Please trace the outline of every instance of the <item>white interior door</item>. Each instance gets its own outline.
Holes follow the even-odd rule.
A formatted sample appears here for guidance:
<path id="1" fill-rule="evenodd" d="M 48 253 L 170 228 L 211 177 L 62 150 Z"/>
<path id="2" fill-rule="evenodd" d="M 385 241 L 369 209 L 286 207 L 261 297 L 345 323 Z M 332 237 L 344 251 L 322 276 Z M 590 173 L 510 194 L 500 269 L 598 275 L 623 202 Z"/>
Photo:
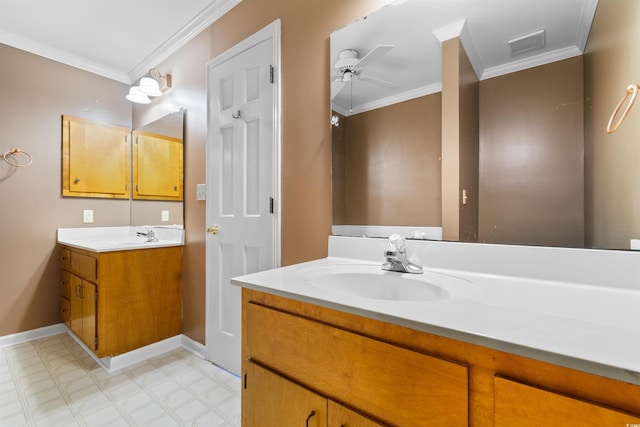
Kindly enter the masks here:
<path id="1" fill-rule="evenodd" d="M 279 246 L 277 213 L 279 184 L 278 149 L 276 127 L 277 122 L 276 83 L 274 77 L 274 36 L 246 46 L 240 46 L 237 53 L 226 53 L 223 59 L 214 59 L 208 66 L 208 117 L 206 214 L 207 226 L 206 248 L 207 314 L 206 347 L 207 359 L 236 374 L 240 374 L 241 358 L 241 289 L 229 283 L 232 277 L 273 268 L 279 264 Z"/>

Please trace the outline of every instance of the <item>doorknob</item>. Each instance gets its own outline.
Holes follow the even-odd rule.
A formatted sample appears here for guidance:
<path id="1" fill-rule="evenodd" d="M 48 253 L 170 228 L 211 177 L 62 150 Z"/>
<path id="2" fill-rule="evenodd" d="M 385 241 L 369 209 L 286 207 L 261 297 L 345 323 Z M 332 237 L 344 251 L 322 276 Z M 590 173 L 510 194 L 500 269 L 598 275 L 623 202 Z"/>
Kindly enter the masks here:
<path id="1" fill-rule="evenodd" d="M 214 226 L 206 226 L 206 233 L 209 234 L 217 235 L 219 230 L 218 226 L 216 225 L 212 225 Z"/>

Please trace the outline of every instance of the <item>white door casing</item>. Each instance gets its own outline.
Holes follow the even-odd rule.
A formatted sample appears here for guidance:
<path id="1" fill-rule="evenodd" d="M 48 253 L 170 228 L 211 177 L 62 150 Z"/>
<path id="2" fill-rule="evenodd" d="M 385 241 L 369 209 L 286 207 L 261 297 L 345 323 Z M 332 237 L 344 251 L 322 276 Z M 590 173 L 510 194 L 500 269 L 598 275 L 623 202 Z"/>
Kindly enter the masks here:
<path id="1" fill-rule="evenodd" d="M 240 374 L 241 358 L 241 289 L 229 283 L 232 277 L 278 267 L 280 263 L 280 233 L 279 214 L 280 186 L 279 79 L 280 21 L 278 20 L 211 61 L 207 65 L 208 108 L 206 221 L 208 230 L 206 244 L 206 359 L 236 374 Z"/>

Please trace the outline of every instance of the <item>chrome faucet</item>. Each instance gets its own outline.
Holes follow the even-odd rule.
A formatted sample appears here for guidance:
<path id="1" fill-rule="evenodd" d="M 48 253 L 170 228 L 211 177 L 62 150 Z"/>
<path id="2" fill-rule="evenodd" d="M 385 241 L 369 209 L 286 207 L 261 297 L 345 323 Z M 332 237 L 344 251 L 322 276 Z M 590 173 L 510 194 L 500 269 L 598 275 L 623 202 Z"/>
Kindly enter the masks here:
<path id="1" fill-rule="evenodd" d="M 141 232 L 137 232 L 135 236 L 143 236 L 147 238 L 146 242 L 156 242 L 159 240 L 158 239 L 155 235 L 154 230 L 149 227 L 146 228 L 146 233 Z"/>
<path id="2" fill-rule="evenodd" d="M 383 270 L 396 272 L 418 274 L 423 273 L 423 267 L 420 266 L 409 261 L 406 255 L 405 238 L 397 234 L 394 234 L 389 237 L 389 241 L 388 243 L 389 247 L 385 252 L 386 261 L 382 266 Z"/>

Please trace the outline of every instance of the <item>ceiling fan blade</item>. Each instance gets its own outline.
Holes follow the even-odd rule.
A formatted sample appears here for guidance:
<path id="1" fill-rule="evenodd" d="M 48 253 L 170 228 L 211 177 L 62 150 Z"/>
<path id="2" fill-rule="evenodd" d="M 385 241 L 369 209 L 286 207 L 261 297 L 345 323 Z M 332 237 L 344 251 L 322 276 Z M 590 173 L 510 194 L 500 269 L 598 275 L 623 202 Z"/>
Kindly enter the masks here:
<path id="1" fill-rule="evenodd" d="M 345 86 L 345 84 L 341 79 L 337 79 L 332 82 L 331 87 L 331 99 L 335 98 Z"/>
<path id="2" fill-rule="evenodd" d="M 387 81 L 380 79 L 379 79 L 365 75 L 359 75 L 358 78 L 359 80 L 374 84 L 380 86 L 390 88 L 394 88 L 398 86 L 398 85 L 392 82 Z"/>
<path id="3" fill-rule="evenodd" d="M 379 45 L 373 49 L 368 53 L 359 61 L 354 65 L 354 69 L 361 69 L 367 65 L 367 64 L 376 60 L 390 50 L 395 47 L 392 45 Z"/>

